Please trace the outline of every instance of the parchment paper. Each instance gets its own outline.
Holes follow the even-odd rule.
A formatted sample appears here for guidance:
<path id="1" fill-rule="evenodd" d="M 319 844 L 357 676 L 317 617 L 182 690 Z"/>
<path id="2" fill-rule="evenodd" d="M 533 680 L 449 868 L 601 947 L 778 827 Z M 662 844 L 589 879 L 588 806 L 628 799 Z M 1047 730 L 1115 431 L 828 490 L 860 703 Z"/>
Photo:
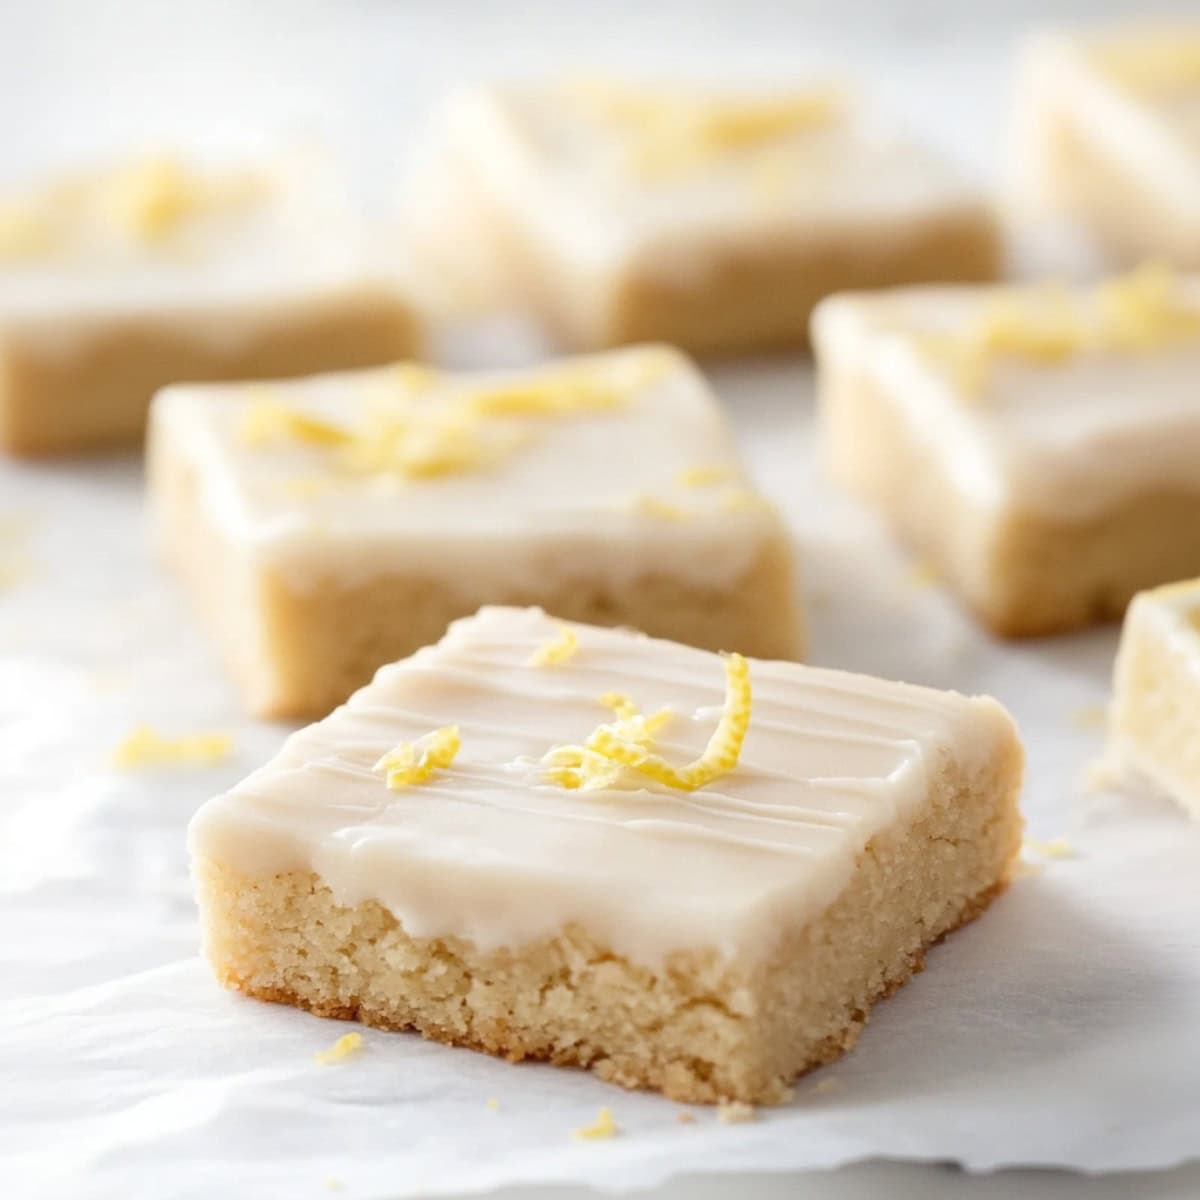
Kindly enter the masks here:
<path id="1" fill-rule="evenodd" d="M 246 721 L 183 597 L 154 562 L 146 540 L 137 459 L 0 467 L 0 870 L 0 1157 L 22 1196 L 125 1199 L 153 1188 L 156 1197 L 351 1195 L 365 1197 L 425 1196 L 507 1183 L 569 1180 L 627 1189 L 681 1172 L 826 1167 L 872 1156 L 958 1161 L 971 1169 L 1049 1163 L 1092 1171 L 1170 1166 L 1200 1151 L 1200 830 L 1155 796 L 1086 791 L 1080 773 L 1100 753 L 1114 630 L 1005 646 L 982 636 L 939 589 L 892 548 L 869 517 L 823 482 L 813 457 L 810 372 L 796 365 L 764 364 L 715 372 L 759 481 L 787 510 L 801 548 L 813 661 L 997 696 L 1017 714 L 1030 749 L 1026 808 L 1034 838 L 1066 838 L 1071 856 L 1038 860 L 986 916 L 931 953 L 927 971 L 879 1008 L 853 1055 L 799 1083 L 794 1103 L 733 1125 L 653 1096 L 629 1094 L 574 1071 L 498 1062 L 474 1053 L 365 1029 L 362 1053 L 332 1066 L 313 1059 L 349 1027 L 222 993 L 199 961 L 183 838 L 193 809 L 274 752 L 289 727 Z M 222 765 L 117 773 L 105 764 L 110 750 L 141 720 L 171 735 L 226 728 L 236 736 L 234 755 Z M 611 1106 L 621 1132 L 615 1139 L 580 1144 L 568 1132 L 593 1120 L 601 1104 Z"/>

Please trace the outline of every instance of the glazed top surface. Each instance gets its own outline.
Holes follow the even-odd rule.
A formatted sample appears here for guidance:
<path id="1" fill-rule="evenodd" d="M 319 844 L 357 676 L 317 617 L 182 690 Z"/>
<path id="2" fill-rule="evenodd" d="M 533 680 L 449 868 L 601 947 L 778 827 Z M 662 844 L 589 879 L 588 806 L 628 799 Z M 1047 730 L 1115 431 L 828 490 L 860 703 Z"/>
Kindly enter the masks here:
<path id="1" fill-rule="evenodd" d="M 699 757 L 721 716 L 726 680 L 720 656 L 627 632 L 572 624 L 575 646 L 565 660 L 536 666 L 538 650 L 562 638 L 563 625 L 536 609 L 490 608 L 452 625 L 443 641 L 379 672 L 374 681 L 327 718 L 292 736 L 276 759 L 200 810 L 190 829 L 192 855 L 256 877 L 289 870 L 316 872 L 343 904 L 375 899 L 389 909 L 412 936 L 462 937 L 483 948 L 518 947 L 577 924 L 618 953 L 651 964 L 676 950 L 709 949 L 751 964 L 770 954 L 780 936 L 814 918 L 851 882 L 861 850 L 877 834 L 918 814 L 957 766 L 964 781 L 979 777 L 1013 731 L 1008 715 L 993 701 L 787 663 L 750 661 L 751 719 L 734 769 L 693 791 L 682 791 L 631 770 L 594 790 L 572 789 L 552 780 L 542 760 L 554 747 L 581 743 L 611 715 L 600 696 L 621 692 L 645 714 L 666 707 L 671 714 L 654 736 L 654 751 L 674 764 Z M 391 748 L 452 725 L 462 740 L 457 756 L 422 782 L 390 790 L 376 764 Z"/>

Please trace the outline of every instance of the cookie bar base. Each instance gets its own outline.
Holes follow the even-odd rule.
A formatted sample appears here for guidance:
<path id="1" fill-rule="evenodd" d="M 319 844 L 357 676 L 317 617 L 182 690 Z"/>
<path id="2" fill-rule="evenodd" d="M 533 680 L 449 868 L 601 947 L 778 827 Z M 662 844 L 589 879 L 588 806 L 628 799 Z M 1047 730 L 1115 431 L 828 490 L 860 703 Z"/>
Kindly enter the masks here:
<path id="1" fill-rule="evenodd" d="M 747 971 L 709 951 L 676 953 L 656 969 L 624 959 L 577 927 L 519 950 L 482 951 L 456 938 L 413 940 L 391 913 L 374 901 L 342 906 L 315 874 L 299 870 L 256 880 L 211 860 L 193 863 L 209 960 L 222 984 L 249 995 L 391 1030 L 416 1030 L 432 1040 L 483 1050 L 512 1060 L 537 1059 L 584 1067 L 623 1087 L 657 1090 L 680 1102 L 781 1102 L 794 1078 L 841 1055 L 855 1043 L 875 1001 L 890 994 L 922 968 L 925 951 L 945 934 L 980 914 L 1004 885 L 1020 843 L 1021 823 L 1016 804 L 1022 755 L 1014 739 L 999 743 L 978 778 L 965 778 L 950 764 L 933 783 L 926 805 L 909 820 L 877 835 L 861 854 L 849 886 L 818 919 L 801 928 L 783 930 L 770 961 Z"/>
<path id="2" fill-rule="evenodd" d="M 369 288 L 264 306 L 110 316 L 0 329 L 0 449 L 24 457 L 81 451 L 134 442 L 142 436 L 151 397 L 161 386 L 185 380 L 206 381 L 284 377 L 334 369 L 381 365 L 419 352 L 419 327 L 408 305 L 388 288 Z"/>
<path id="3" fill-rule="evenodd" d="M 821 406 L 828 460 L 835 477 L 877 507 L 890 527 L 962 596 L 983 623 L 1004 637 L 1041 636 L 1119 618 L 1137 591 L 1200 574 L 1200 490 L 1142 492 L 1087 520 L 1061 521 L 1018 510 L 996 513 L 979 510 L 959 491 L 936 447 L 925 436 L 917 437 L 875 381 L 831 363 L 821 382 Z"/>
<path id="4" fill-rule="evenodd" d="M 377 669 L 439 639 L 451 621 L 475 612 L 482 604 L 536 605 L 562 619 L 629 628 L 713 650 L 736 650 L 753 658 L 794 659 L 802 649 L 791 545 L 784 535 L 766 543 L 741 577 L 721 589 L 699 588 L 671 576 L 649 575 L 618 583 L 598 577 L 500 592 L 469 580 L 455 582 L 408 574 L 382 573 L 366 580 L 314 579 L 302 588 L 223 537 L 205 515 L 191 466 L 152 434 L 148 465 L 160 549 L 180 574 L 254 713 L 267 717 L 321 717 L 370 680 Z"/>
<path id="5" fill-rule="evenodd" d="M 1200 740 L 1196 736 L 1196 715 L 1200 710 L 1200 674 L 1195 667 L 1200 658 L 1200 647 L 1193 661 L 1186 658 L 1150 614 L 1156 600 L 1153 594 L 1135 602 L 1129 613 L 1115 667 L 1114 694 L 1110 718 L 1110 738 L 1116 765 L 1150 781 L 1184 807 L 1194 819 L 1200 820 Z"/>

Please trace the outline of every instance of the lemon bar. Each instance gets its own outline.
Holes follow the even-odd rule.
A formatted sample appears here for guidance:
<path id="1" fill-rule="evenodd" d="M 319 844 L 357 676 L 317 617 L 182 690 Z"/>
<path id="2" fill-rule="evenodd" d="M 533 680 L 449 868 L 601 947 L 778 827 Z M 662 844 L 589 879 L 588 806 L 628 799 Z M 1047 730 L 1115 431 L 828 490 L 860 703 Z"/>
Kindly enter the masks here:
<path id="1" fill-rule="evenodd" d="M 276 759 L 198 811 L 189 831 L 207 957 L 222 984 L 248 995 L 503 1055 L 588 1067 L 607 1080 L 696 1103 L 780 1101 L 798 1074 L 836 1058 L 854 1043 L 872 1005 L 919 970 L 927 947 L 983 910 L 1004 885 L 1019 847 L 1022 752 L 1013 722 L 997 702 L 794 664 L 723 656 L 625 631 L 562 622 L 536 609 L 487 608 L 454 624 L 440 642 L 384 669 L 342 709 L 291 737 Z"/>
<path id="2" fill-rule="evenodd" d="M 1200 105 L 1200 22 L 1171 25 L 1152 24 L 1084 33 L 1047 33 L 1030 40 L 1023 57 L 1015 129 L 1015 190 L 1018 203 L 1034 215 L 1061 214 L 1081 224 L 1114 254 L 1137 258 L 1157 253 L 1189 267 L 1200 267 L 1200 144 L 1196 137 L 1196 113 Z"/>
<path id="3" fill-rule="evenodd" d="M 156 157 L 48 180 L 0 198 L 0 449 L 19 455 L 44 455 L 132 442 L 141 437 L 151 396 L 160 386 L 183 380 L 267 377 L 384 363 L 418 352 L 418 323 L 398 277 L 369 268 L 364 235 L 323 166 L 304 155 L 258 169 L 213 167 L 170 157 Z"/>
<path id="4" fill-rule="evenodd" d="M 159 544 L 187 581 L 255 712 L 271 715 L 321 716 L 369 679 L 376 668 L 437 639 L 449 622 L 487 603 L 539 603 L 569 618 L 625 625 L 707 647 L 789 658 L 800 650 L 791 543 L 777 514 L 746 482 L 720 407 L 698 371 L 677 351 L 647 346 L 520 371 L 447 374 L 408 364 L 266 384 L 180 386 L 164 390 L 154 402 L 149 443 L 150 488 Z"/>
<path id="5" fill-rule="evenodd" d="M 756 94 L 578 79 L 565 83 L 478 89 L 450 101 L 409 194 L 409 225 L 442 280 L 458 278 L 478 291 L 482 277 L 498 303 L 524 302 L 568 347 L 585 350 L 659 339 L 699 354 L 724 354 L 805 344 L 810 311 L 820 297 L 834 290 L 943 279 L 969 281 L 996 278 L 1001 253 L 995 221 L 986 204 L 937 155 L 880 124 L 846 93 L 830 86 Z"/>
<path id="6" fill-rule="evenodd" d="M 1114 697 L 1110 717 L 1110 739 L 1114 762 L 1153 782 L 1185 808 L 1195 819 L 1200 819 L 1200 740 L 1196 735 L 1196 715 L 1200 710 L 1200 579 L 1147 591 L 1135 598 L 1127 613 L 1114 673 Z"/>
<path id="7" fill-rule="evenodd" d="M 814 326 L 825 449 L 834 475 L 879 509 L 889 524 L 954 588 L 993 630 L 1009 637 L 1052 633 L 1119 616 L 1136 591 L 1200 573 L 1200 415 L 1194 384 L 1200 365 L 1200 284 L 1152 264 L 1090 287 L 921 288 L 829 298 L 815 314 Z"/>

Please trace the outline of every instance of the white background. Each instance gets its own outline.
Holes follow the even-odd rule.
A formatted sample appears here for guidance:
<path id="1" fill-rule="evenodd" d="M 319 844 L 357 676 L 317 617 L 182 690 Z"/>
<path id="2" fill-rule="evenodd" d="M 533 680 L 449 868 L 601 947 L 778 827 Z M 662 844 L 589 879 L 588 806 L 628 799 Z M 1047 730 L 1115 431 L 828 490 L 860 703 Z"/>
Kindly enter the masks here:
<path id="1" fill-rule="evenodd" d="M 340 154 L 376 208 L 391 197 L 420 116 L 450 85 L 475 78 L 619 65 L 650 73 L 765 79 L 843 68 L 989 183 L 999 180 L 1011 52 L 1017 32 L 1045 14 L 1038 3 L 740 3 L 308 3 L 4 3 L 0 5 L 0 177 L 19 177 L 28 166 L 191 141 L 225 149 L 317 135 Z M 227 712 L 231 698 L 179 600 L 154 580 L 137 522 L 137 464 L 117 459 L 84 467 L 6 468 L 0 480 L 0 516 L 29 515 L 30 585 L 0 591 L 0 753 L 2 805 L 14 803 L 38 744 L 61 755 L 61 728 L 72 728 L 85 760 L 119 737 L 140 693 L 154 696 L 168 676 L 190 680 L 185 710 L 198 727 Z M 159 805 L 152 788 L 110 796 L 112 781 L 79 782 L 78 763 L 63 769 L 72 786 L 47 790 L 46 806 L 5 824 L 0 888 L 8 920 L 31 936 L 0 948 L 0 999 L 102 981 L 189 954 L 194 936 L 179 844 L 184 815 L 211 787 L 222 786 L 275 747 L 282 730 L 264 726 L 243 737 L 227 778 L 187 780 L 170 805 Z M 1101 701 L 1112 633 L 1089 634 L 996 658 L 940 596 L 905 589 L 903 563 L 890 560 L 870 577 L 893 581 L 889 604 L 838 606 L 839 590 L 866 578 L 814 512 L 793 514 L 803 544 L 817 660 L 962 687 L 1016 685 L 1038 654 L 1049 667 L 1046 686 L 1066 705 Z M 1200 1169 L 1102 1182 L 1043 1175 L 972 1180 L 948 1169 L 873 1165 L 797 1181 L 782 1177 L 731 1186 L 726 1194 L 780 1196 L 1180 1196 L 1200 1194 Z M 795 487 L 794 473 L 807 469 L 807 373 L 787 365 L 716 375 L 767 488 L 781 500 L 820 494 Z M 1061 736 L 1040 741 L 1031 765 L 1063 789 L 1088 755 L 1087 737 L 1060 710 Z M 53 898 L 76 907 L 88 887 L 96 890 L 96 925 L 67 944 Z M 1137 5 L 1076 2 L 1054 10 L 1073 21 L 1136 11 Z M 104 822 L 106 802 L 144 822 L 128 846 Z M 1045 837 L 1064 832 L 1065 809 L 1053 810 L 1043 788 L 1034 831 Z M 109 706 L 80 698 L 103 674 L 117 699 Z M 710 1182 L 674 1188 L 675 1196 L 718 1195 Z M 796 458 L 759 449 L 794 436 Z M 122 879 L 89 876 L 89 863 L 102 861 Z M 5 1072 L 0 1087 L 11 1103 L 21 1082 Z M 73 847 L 78 863 L 54 862 L 61 846 Z"/>

